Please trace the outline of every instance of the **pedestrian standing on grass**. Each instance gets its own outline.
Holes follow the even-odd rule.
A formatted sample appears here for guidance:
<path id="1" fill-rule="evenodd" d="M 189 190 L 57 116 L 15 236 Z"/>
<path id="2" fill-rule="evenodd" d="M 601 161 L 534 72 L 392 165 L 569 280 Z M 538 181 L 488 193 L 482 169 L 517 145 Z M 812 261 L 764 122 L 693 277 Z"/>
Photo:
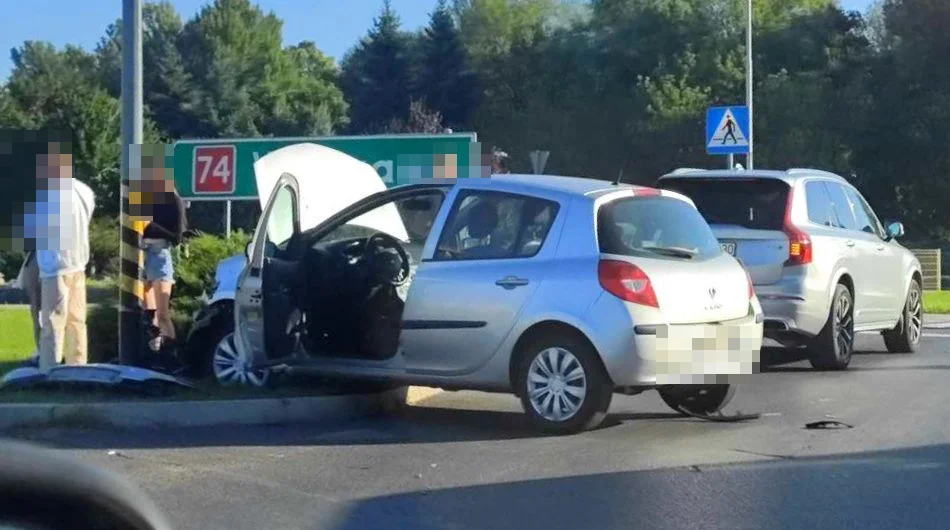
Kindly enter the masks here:
<path id="1" fill-rule="evenodd" d="M 164 154 L 160 153 L 143 157 L 143 183 L 145 187 L 150 210 L 150 219 L 143 233 L 145 296 L 146 310 L 151 323 L 158 328 L 158 335 L 148 341 L 149 349 L 157 352 L 168 346 L 174 346 L 176 334 L 171 315 L 170 302 L 175 281 L 172 248 L 180 244 L 186 230 L 186 214 L 184 204 L 175 187 L 166 166 Z"/>
<path id="2" fill-rule="evenodd" d="M 39 360 L 39 370 L 47 371 L 64 360 L 68 364 L 86 364 L 88 354 L 86 320 L 86 297 L 85 270 L 89 260 L 89 225 L 95 206 L 95 196 L 90 188 L 74 178 L 70 143 L 54 140 L 46 144 L 47 148 L 37 156 L 37 199 L 32 221 L 36 243 L 36 260 L 41 286 Z"/>

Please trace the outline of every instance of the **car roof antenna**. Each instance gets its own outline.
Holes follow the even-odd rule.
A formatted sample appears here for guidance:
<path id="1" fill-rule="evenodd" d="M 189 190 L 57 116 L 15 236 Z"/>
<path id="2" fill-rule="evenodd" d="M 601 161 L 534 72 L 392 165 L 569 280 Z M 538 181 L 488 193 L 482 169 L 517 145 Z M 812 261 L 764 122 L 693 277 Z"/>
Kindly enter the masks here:
<path id="1" fill-rule="evenodd" d="M 622 183 L 623 173 L 623 169 L 621 168 L 618 173 L 618 175 L 616 179 L 612 184 L 614 185 L 618 185 Z"/>

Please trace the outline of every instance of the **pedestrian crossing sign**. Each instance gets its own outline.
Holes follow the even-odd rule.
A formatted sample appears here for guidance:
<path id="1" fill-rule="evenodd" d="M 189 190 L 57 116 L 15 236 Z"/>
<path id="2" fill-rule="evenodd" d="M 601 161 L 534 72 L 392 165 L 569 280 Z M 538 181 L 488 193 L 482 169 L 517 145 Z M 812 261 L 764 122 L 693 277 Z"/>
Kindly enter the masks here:
<path id="1" fill-rule="evenodd" d="M 742 106 L 732 106 L 728 107 L 715 107 L 707 109 L 706 130 L 706 143 L 707 153 L 715 155 L 744 154 L 749 153 L 749 116 L 748 107 Z"/>

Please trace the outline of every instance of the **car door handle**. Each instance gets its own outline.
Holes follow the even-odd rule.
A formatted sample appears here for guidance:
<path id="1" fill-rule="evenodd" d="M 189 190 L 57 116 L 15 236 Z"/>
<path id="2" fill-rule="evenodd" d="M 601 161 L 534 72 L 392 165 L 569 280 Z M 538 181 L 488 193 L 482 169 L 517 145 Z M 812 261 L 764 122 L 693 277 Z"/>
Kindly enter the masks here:
<path id="1" fill-rule="evenodd" d="M 530 280 L 513 276 L 507 276 L 507 277 L 497 280 L 495 284 L 509 290 L 521 286 L 529 285 L 529 281 Z"/>
<path id="2" fill-rule="evenodd" d="M 845 242 L 848 247 L 853 247 L 855 246 L 855 242 L 851 240 L 849 240 Z"/>

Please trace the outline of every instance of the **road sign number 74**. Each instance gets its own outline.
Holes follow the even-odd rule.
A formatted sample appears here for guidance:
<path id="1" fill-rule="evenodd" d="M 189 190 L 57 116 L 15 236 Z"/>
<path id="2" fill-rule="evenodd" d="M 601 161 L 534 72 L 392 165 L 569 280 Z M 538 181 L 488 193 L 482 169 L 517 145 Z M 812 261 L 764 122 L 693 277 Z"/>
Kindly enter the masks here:
<path id="1" fill-rule="evenodd" d="M 235 160 L 235 146 L 200 146 L 196 148 L 194 159 L 194 190 L 198 193 L 233 193 L 235 186 L 235 176 L 234 172 Z"/>
<path id="2" fill-rule="evenodd" d="M 226 155 L 217 159 L 216 165 L 214 162 L 214 157 L 209 155 L 197 156 L 198 163 L 200 167 L 200 171 L 199 184 L 205 184 L 209 174 L 209 169 L 214 166 L 213 172 L 211 170 L 211 175 L 216 178 L 221 179 L 222 184 L 227 184 L 231 175 L 229 157 Z"/>

